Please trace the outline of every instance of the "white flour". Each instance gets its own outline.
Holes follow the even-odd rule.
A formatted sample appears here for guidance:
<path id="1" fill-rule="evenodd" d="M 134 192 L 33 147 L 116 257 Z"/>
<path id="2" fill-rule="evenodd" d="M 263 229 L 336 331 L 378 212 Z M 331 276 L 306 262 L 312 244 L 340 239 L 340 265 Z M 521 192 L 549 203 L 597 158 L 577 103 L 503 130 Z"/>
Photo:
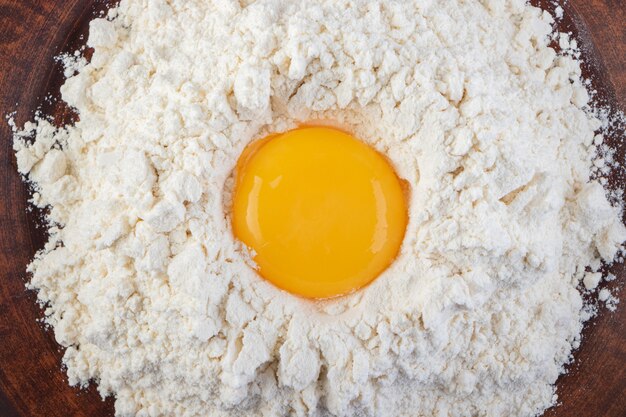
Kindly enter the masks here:
<path id="1" fill-rule="evenodd" d="M 34 204 L 50 207 L 51 240 L 30 266 L 33 281 L 59 343 L 67 348 L 64 360 L 72 385 L 97 381 L 101 395 L 115 395 L 117 416 L 533 416 L 555 403 L 554 383 L 577 345 L 586 313 L 578 288 L 601 289 L 602 275 L 585 274 L 585 266 L 612 260 L 626 234 L 600 183 L 590 182 L 594 136 L 601 123 L 585 112 L 589 97 L 581 82 L 578 62 L 547 47 L 553 18 L 521 0 L 446 1 L 338 0 L 286 1 L 122 0 L 119 8 L 92 22 L 88 44 L 96 49 L 90 63 L 74 63 L 62 88 L 63 99 L 78 110 L 80 122 L 58 130 L 42 119 L 15 134 L 19 170 L 37 184 Z M 342 126 L 388 155 L 400 175 L 411 183 L 410 222 L 398 260 L 370 286 L 355 294 L 333 301 L 312 303 L 281 292 L 255 275 L 245 252 L 232 236 L 228 213 L 231 173 L 240 152 L 252 139 L 317 119 Z"/>

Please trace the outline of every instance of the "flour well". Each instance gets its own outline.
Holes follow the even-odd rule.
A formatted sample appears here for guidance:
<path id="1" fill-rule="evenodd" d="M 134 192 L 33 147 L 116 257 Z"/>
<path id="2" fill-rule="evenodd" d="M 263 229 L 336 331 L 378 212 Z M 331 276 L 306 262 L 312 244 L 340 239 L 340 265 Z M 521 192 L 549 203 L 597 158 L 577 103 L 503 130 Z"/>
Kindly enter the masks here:
<path id="1" fill-rule="evenodd" d="M 67 348 L 64 358 L 71 384 L 97 383 L 102 396 L 115 395 L 116 416 L 512 416 L 533 417 L 556 402 L 554 384 L 578 343 L 586 314 L 579 288 L 601 288 L 600 259 L 611 262 L 626 236 L 619 209 L 609 205 L 602 185 L 590 179 L 599 120 L 591 115 L 578 61 L 549 49 L 552 16 L 519 0 L 449 1 L 334 0 L 290 1 L 122 0 L 119 7 L 91 23 L 88 45 L 95 49 L 90 63 L 71 57 L 62 98 L 77 110 L 81 121 L 58 129 L 42 118 L 15 133 L 18 168 L 36 184 L 35 205 L 50 207 L 51 240 L 30 266 L 32 288 L 37 289 L 58 342 Z M 228 217 L 233 168 L 241 151 L 250 141 L 312 121 L 339 125 L 389 157 L 399 175 L 410 183 L 410 219 L 404 243 L 396 262 L 369 287 L 334 301 L 310 302 L 279 291 L 257 276 L 246 250 L 233 238 Z"/>

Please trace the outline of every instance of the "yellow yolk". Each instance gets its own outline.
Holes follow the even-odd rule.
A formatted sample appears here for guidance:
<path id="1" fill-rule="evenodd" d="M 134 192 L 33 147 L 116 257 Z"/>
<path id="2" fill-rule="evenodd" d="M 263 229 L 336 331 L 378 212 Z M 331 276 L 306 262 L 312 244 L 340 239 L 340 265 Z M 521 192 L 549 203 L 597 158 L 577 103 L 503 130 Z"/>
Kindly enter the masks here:
<path id="1" fill-rule="evenodd" d="M 277 135 L 273 135 L 249 145 L 241 155 L 237 167 L 232 219 L 235 236 L 252 249 L 260 275 L 278 287 L 294 294 L 310 298 L 327 298 L 347 294 L 367 285 L 391 264 L 399 251 L 404 235 L 407 222 L 406 201 L 399 178 L 385 158 L 369 146 L 340 130 L 324 127 L 304 127 Z"/>

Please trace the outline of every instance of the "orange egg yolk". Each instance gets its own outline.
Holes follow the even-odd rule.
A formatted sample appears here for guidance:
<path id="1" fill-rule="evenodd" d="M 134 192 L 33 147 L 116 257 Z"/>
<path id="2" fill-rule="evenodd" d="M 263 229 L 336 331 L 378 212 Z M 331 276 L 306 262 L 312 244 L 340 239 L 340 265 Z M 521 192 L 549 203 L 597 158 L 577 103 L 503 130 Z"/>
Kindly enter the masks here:
<path id="1" fill-rule="evenodd" d="M 407 222 L 406 200 L 400 180 L 391 166 L 383 156 L 369 146 L 343 131 L 326 127 L 302 127 L 282 134 L 274 135 L 253 143 L 244 150 L 237 164 L 235 189 L 233 199 L 232 220 L 235 236 L 251 249 L 260 275 L 278 287 L 294 294 L 309 298 L 323 299 L 351 293 L 368 284 L 390 265 L 397 255 L 403 239 Z"/>

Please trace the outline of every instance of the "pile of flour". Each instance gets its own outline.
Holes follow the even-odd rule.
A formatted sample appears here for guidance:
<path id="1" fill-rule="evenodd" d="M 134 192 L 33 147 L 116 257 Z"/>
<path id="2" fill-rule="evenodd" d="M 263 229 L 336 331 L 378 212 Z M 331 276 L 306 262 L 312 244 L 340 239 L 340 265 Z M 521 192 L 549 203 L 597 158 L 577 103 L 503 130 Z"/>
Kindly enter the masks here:
<path id="1" fill-rule="evenodd" d="M 95 50 L 90 61 L 71 60 L 61 95 L 80 115 L 80 122 L 58 129 L 42 117 L 15 132 L 18 169 L 35 184 L 34 205 L 49 206 L 50 241 L 30 266 L 32 288 L 37 289 L 58 342 L 66 348 L 64 359 L 71 384 L 97 383 L 102 396 L 115 395 L 116 416 L 534 416 L 556 402 L 554 383 L 578 345 L 583 321 L 589 316 L 580 293 L 601 286 L 600 261 L 612 261 L 626 237 L 619 210 L 608 203 L 602 185 L 589 179 L 601 122 L 592 116 L 578 61 L 549 48 L 554 18 L 522 0 L 447 1 L 341 0 L 288 1 L 284 0 L 124 0 L 106 16 L 92 21 L 87 44 Z M 397 261 L 368 288 L 336 300 L 311 302 L 280 291 L 257 276 L 246 249 L 233 238 L 228 214 L 233 168 L 242 149 L 252 140 L 305 123 L 327 123 L 345 128 L 389 157 L 400 176 L 410 182 L 410 222 Z"/>

